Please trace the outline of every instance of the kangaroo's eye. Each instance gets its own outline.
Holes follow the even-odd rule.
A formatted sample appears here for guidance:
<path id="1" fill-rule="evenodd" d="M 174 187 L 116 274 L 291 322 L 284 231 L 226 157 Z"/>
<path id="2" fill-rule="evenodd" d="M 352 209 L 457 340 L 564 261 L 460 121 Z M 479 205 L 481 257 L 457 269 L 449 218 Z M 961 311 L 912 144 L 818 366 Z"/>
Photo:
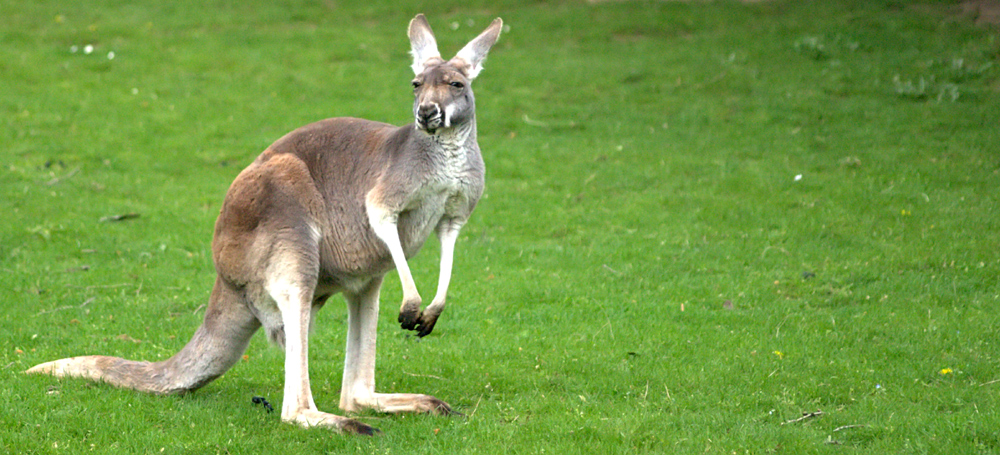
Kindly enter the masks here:
<path id="1" fill-rule="evenodd" d="M 461 82 L 455 81 L 448 84 L 452 87 L 457 88 L 459 89 L 464 88 L 465 85 Z"/>
<path id="2" fill-rule="evenodd" d="M 415 80 L 411 82 L 414 89 L 415 89 L 419 88 L 422 84 L 420 81 Z"/>

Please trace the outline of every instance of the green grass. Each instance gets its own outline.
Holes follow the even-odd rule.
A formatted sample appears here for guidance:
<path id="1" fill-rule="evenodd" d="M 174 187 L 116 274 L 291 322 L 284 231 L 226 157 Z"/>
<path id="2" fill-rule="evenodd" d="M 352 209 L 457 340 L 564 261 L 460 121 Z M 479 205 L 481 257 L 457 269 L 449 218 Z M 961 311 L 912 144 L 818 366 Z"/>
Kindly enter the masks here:
<path id="1" fill-rule="evenodd" d="M 0 208 L 6 219 L 0 226 L 0 448 L 11 453 L 759 453 L 1000 453 L 1000 316 L 1000 34 L 996 27 L 974 25 L 955 2 L 856 1 L 680 2 L 451 2 L 393 7 L 345 2 L 0 2 Z M 380 390 L 431 393 L 467 414 L 465 418 L 362 413 L 359 417 L 385 431 L 374 439 L 287 426 L 249 401 L 256 394 L 281 403 L 282 354 L 257 335 L 243 361 L 221 379 L 186 397 L 154 397 L 82 381 L 23 376 L 22 371 L 39 362 L 86 353 L 156 360 L 178 351 L 200 323 L 214 277 L 209 245 L 215 216 L 230 181 L 268 144 L 293 128 L 324 117 L 351 115 L 401 124 L 409 120 L 410 74 L 405 25 L 416 12 L 427 12 L 445 54 L 454 52 L 498 15 L 509 25 L 476 83 L 480 138 L 488 169 L 487 193 L 460 239 L 450 305 L 432 335 L 420 342 L 395 326 L 399 281 L 390 273 L 384 292 L 378 376 Z M 322 410 L 337 411 L 345 326 L 344 308 L 335 300 L 320 314 L 312 351 L 313 391 Z M 433 241 L 411 265 L 424 295 L 434 292 L 437 251 Z M 135 212 L 139 219 L 100 223 L 102 217 Z M 818 417 L 782 424 L 816 410 Z"/>

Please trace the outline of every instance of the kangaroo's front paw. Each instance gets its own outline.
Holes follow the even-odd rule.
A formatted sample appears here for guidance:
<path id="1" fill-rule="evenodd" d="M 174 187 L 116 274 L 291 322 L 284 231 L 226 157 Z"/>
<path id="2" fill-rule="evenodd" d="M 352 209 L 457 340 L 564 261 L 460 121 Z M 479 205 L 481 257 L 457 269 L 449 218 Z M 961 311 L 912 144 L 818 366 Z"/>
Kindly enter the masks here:
<path id="1" fill-rule="evenodd" d="M 418 331 L 417 336 L 419 337 L 423 337 L 431 333 L 435 325 L 439 315 L 439 313 L 435 313 L 424 311 L 419 316 L 417 325 L 414 330 Z"/>
<path id="2" fill-rule="evenodd" d="M 422 316 L 420 309 L 421 301 L 419 300 L 411 300 L 409 301 L 405 301 L 401 307 L 398 321 L 403 329 L 408 330 L 415 330 Z"/>

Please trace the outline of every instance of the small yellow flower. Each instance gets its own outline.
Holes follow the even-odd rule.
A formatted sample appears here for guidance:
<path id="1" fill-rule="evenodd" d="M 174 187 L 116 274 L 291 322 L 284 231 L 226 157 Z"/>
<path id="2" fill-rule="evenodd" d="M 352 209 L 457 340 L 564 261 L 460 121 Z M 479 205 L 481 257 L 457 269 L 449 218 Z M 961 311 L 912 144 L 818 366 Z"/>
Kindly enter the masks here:
<path id="1" fill-rule="evenodd" d="M 786 355 L 780 351 L 776 350 L 772 353 L 777 356 L 778 356 L 779 359 L 784 359 L 782 358 Z"/>
<path id="2" fill-rule="evenodd" d="M 950 368 L 944 368 L 939 371 L 939 372 L 941 375 L 945 375 L 953 373 L 953 370 Z"/>

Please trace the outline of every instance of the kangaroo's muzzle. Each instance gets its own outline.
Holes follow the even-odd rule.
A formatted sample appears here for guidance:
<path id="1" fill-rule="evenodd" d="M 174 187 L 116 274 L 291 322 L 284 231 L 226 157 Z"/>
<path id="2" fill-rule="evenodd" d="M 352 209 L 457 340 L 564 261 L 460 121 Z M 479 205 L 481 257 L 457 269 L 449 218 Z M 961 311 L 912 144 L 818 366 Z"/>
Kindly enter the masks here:
<path id="1" fill-rule="evenodd" d="M 421 104 L 418 108 L 416 114 L 416 123 L 418 128 L 433 134 L 435 131 L 443 126 L 445 122 L 443 116 L 444 113 L 437 103 L 429 103 L 427 104 Z"/>

